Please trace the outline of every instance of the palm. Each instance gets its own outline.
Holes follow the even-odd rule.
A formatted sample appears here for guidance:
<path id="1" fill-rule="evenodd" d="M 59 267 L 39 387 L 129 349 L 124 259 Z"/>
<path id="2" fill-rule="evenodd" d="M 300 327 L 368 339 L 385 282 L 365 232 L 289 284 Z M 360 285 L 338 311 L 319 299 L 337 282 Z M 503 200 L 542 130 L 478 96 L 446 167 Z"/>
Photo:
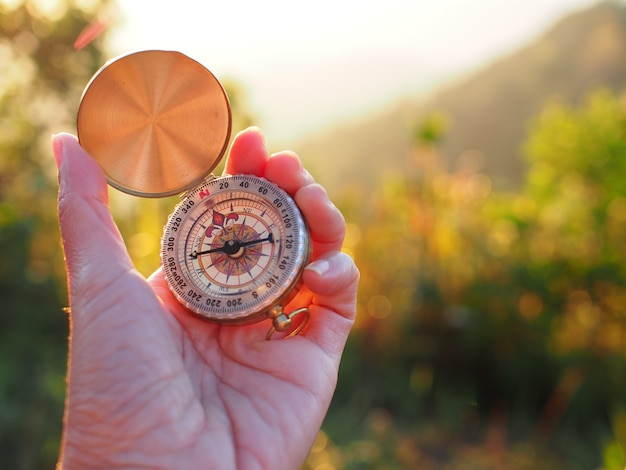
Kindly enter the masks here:
<path id="1" fill-rule="evenodd" d="M 139 455 L 142 465 L 167 468 L 214 468 L 213 456 L 219 454 L 223 468 L 296 468 L 303 459 L 326 410 L 335 384 L 338 344 L 327 351 L 305 336 L 276 341 L 265 341 L 266 323 L 244 327 L 231 327 L 212 324 L 191 315 L 178 304 L 165 285 L 162 275 L 158 271 L 147 283 L 134 271 L 110 285 L 114 292 L 101 291 L 101 297 L 124 297 L 126 305 L 142 305 L 141 309 L 132 311 L 132 322 L 125 325 L 124 335 L 120 334 L 120 304 L 101 313 L 98 325 L 90 325 L 73 347 L 80 348 L 88 344 L 92 351 L 89 362 L 74 359 L 73 373 L 92 385 L 73 402 L 83 410 L 87 422 L 74 421 L 74 431 L 92 448 L 101 449 L 107 466 L 129 466 L 131 455 Z M 115 435 L 114 452 L 100 437 Z M 96 436 L 92 436 L 94 416 L 100 424 Z M 309 292 L 302 292 L 294 301 L 310 299 Z M 323 317 L 325 311 L 311 307 L 317 313 Z"/>
<path id="2" fill-rule="evenodd" d="M 336 371 L 333 365 L 338 361 L 315 343 L 302 336 L 285 341 L 265 341 L 268 322 L 244 328 L 213 325 L 192 316 L 177 303 L 163 285 L 162 276 L 152 278 L 153 286 L 178 321 L 169 329 L 179 340 L 172 344 L 174 361 L 184 372 L 177 378 L 176 389 L 166 391 L 192 397 L 194 411 L 202 416 L 200 425 L 186 436 L 190 443 L 195 443 L 198 455 L 206 455 L 208 449 L 227 449 L 231 461 L 223 461 L 224 468 L 296 468 L 306 455 L 309 446 L 301 442 L 310 444 L 328 406 L 328 402 L 335 385 Z"/>

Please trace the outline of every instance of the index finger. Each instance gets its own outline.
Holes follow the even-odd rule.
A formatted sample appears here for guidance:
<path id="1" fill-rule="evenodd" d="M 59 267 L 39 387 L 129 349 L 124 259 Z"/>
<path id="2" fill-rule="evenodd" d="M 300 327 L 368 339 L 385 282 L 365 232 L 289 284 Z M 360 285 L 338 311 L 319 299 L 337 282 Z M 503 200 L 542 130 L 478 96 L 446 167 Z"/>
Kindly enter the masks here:
<path id="1" fill-rule="evenodd" d="M 268 158 L 264 137 L 260 129 L 255 127 L 251 127 L 238 133 L 233 140 L 229 154 L 226 161 L 224 173 L 232 175 L 237 174 L 250 174 L 263 177 L 265 174 L 265 168 Z"/>

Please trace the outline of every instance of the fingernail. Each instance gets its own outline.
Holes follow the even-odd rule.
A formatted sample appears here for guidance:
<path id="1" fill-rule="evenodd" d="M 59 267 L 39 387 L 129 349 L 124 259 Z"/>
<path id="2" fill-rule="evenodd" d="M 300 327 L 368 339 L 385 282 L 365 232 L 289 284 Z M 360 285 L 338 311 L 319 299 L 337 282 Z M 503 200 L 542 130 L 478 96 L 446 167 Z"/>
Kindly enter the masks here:
<path id="1" fill-rule="evenodd" d="M 263 142 L 265 142 L 265 137 L 263 132 L 262 129 L 256 126 L 251 126 L 239 132 L 238 135 L 241 134 L 245 134 L 252 133 L 256 134 L 260 137 Z"/>
<path id="2" fill-rule="evenodd" d="M 59 135 L 52 135 L 52 144 L 53 152 L 55 159 L 58 170 L 60 168 L 63 157 L 63 144 L 62 140 Z"/>
<path id="3" fill-rule="evenodd" d="M 303 180 L 309 182 L 313 182 L 314 180 L 313 176 L 311 174 L 304 166 L 300 161 L 300 168 L 299 173 Z"/>
<path id="4" fill-rule="evenodd" d="M 330 264 L 327 260 L 323 259 L 318 260 L 313 262 L 306 267 L 307 270 L 311 270 L 319 276 L 325 276 L 328 272 L 330 268 Z"/>
<path id="5" fill-rule="evenodd" d="M 256 126 L 251 126 L 250 125 L 249 130 L 254 131 L 261 135 L 264 139 L 264 134 L 261 128 Z"/>
<path id="6" fill-rule="evenodd" d="M 304 167 L 302 167 L 300 173 L 306 180 L 313 180 L 313 178 L 310 172 Z"/>

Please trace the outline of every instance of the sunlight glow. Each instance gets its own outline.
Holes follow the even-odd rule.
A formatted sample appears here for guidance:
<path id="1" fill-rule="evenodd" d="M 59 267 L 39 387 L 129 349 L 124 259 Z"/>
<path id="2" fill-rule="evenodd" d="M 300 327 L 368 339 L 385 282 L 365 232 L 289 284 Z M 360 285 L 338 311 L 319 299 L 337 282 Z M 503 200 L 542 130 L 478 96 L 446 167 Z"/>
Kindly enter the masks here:
<path id="1" fill-rule="evenodd" d="M 293 139 L 376 110 L 392 102 L 421 93 L 482 65 L 500 55 L 508 53 L 539 34 L 565 14 L 594 3 L 598 0 L 534 0 L 527 2 L 480 0 L 443 0 L 439 2 L 417 2 L 406 0 L 391 0 L 385 3 L 323 0 L 307 6 L 284 0 L 225 2 L 200 2 L 181 0 L 174 4 L 151 0 L 119 0 L 119 25 L 111 36 L 111 50 L 116 55 L 134 50 L 159 48 L 180 50 L 202 62 L 221 78 L 232 78 L 248 89 L 253 110 L 259 118 L 268 138 Z"/>

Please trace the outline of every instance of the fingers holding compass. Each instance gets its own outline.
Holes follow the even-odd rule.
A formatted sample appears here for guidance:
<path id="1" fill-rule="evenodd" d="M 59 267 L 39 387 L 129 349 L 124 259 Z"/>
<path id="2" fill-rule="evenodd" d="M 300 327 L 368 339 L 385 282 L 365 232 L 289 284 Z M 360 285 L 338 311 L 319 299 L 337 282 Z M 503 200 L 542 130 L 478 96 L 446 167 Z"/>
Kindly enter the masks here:
<path id="1" fill-rule="evenodd" d="M 272 155 L 268 160 L 265 170 L 265 178 L 276 184 L 292 196 L 302 187 L 315 183 L 314 179 L 310 173 L 304 168 L 298 155 L 291 151 L 283 151 Z"/>
<path id="2" fill-rule="evenodd" d="M 302 187 L 314 183 L 314 179 L 303 166 L 299 158 L 294 152 L 284 151 L 268 156 L 262 131 L 255 127 L 250 127 L 240 133 L 234 138 L 224 172 L 230 174 L 251 174 L 263 177 L 276 184 L 292 196 Z"/>
<path id="3" fill-rule="evenodd" d="M 303 212 L 296 209 L 296 203 L 274 184 L 251 175 L 233 175 L 208 182 L 206 192 L 213 195 L 211 210 L 207 210 L 201 202 L 200 191 L 193 194 L 198 200 L 183 201 L 169 219 L 176 222 L 182 218 L 181 208 L 199 208 L 199 216 L 187 213 L 188 220 L 166 226 L 162 240 L 172 240 L 172 249 L 167 245 L 162 251 L 162 265 L 167 279 L 182 279 L 182 273 L 189 273 L 180 290 L 173 285 L 174 295 L 190 309 L 207 319 L 242 326 L 252 319 L 271 317 L 273 326 L 266 339 L 276 330 L 287 335 L 300 333 L 302 321 L 318 310 L 321 321 L 328 324 L 340 322 L 329 331 L 336 339 L 327 343 L 327 337 L 315 326 L 311 330 L 317 342 L 325 342 L 332 354 L 331 344 L 342 344 L 354 316 L 354 284 L 358 274 L 351 259 L 339 252 L 345 231 L 345 223 L 342 215 L 330 201 L 324 189 L 314 182 L 299 188 L 295 195 Z M 314 261 L 304 274 L 303 285 L 298 284 L 313 241 Z M 238 190 L 229 189 L 245 187 L 248 191 L 234 198 Z M 295 328 L 291 329 L 291 319 L 298 316 Z M 298 285 L 302 287 L 292 298 L 290 294 Z M 303 215 L 309 219 L 308 231 L 303 219 Z M 230 225 L 225 223 L 229 217 L 236 222 Z M 184 251 L 186 260 L 177 258 Z M 307 336 L 307 330 L 301 330 Z"/>
<path id="4" fill-rule="evenodd" d="M 348 333 L 355 319 L 356 307 L 356 292 L 360 276 L 358 269 L 352 259 L 346 254 L 339 251 L 330 251 L 308 265 L 303 274 L 304 283 L 312 294 L 311 304 L 309 309 L 316 319 L 308 327 L 306 336 L 315 341 L 322 347 L 332 353 L 341 354 Z"/>
<path id="5" fill-rule="evenodd" d="M 345 220 L 342 214 L 330 200 L 324 188 L 317 184 L 310 184 L 299 189 L 294 198 L 308 224 L 313 243 L 314 255 L 314 259 L 329 251 L 340 250 L 342 246 L 346 229 Z"/>
<path id="6" fill-rule="evenodd" d="M 263 177 L 276 184 L 294 197 L 309 225 L 314 245 L 314 253 L 316 257 L 330 250 L 340 250 L 345 232 L 345 222 L 341 213 L 330 201 L 326 192 L 320 185 L 316 184 L 314 179 L 303 166 L 298 156 L 290 151 L 284 151 L 268 156 L 263 135 L 258 128 L 252 127 L 239 133 L 234 139 L 226 166 L 226 173 L 233 174 L 237 173 L 252 174 Z"/>

